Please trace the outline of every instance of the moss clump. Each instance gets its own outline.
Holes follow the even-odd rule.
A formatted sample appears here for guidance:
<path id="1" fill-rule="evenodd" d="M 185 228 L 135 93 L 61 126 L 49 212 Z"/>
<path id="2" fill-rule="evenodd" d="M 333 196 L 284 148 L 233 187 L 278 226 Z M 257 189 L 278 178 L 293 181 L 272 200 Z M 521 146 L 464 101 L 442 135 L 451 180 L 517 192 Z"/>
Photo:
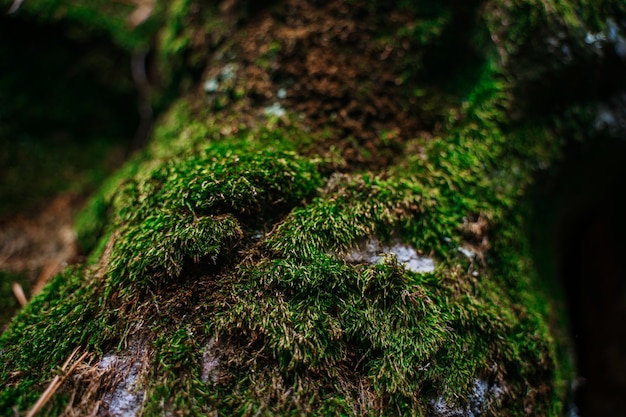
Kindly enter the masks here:
<path id="1" fill-rule="evenodd" d="M 290 382 L 307 371 L 319 378 L 309 389 L 324 387 L 324 395 L 343 399 L 343 413 L 364 406 L 353 399 L 361 397 L 377 398 L 360 411 L 368 414 L 379 408 L 427 415 L 438 394 L 454 405 L 469 396 L 478 378 L 509 392 L 527 392 L 534 383 L 560 379 L 545 315 L 547 303 L 530 283 L 523 237 L 513 235 L 520 225 L 508 217 L 512 204 L 519 199 L 516 174 L 507 177 L 507 187 L 502 187 L 496 168 L 510 151 L 505 148 L 517 146 L 515 134 L 505 135 L 494 120 L 502 116 L 502 98 L 507 96 L 497 73 L 487 72 L 463 115 L 463 121 L 450 126 L 451 137 L 429 142 L 436 150 L 423 152 L 433 158 L 409 157 L 403 167 L 386 178 L 368 176 L 334 176 L 324 194 L 305 207 L 294 210 L 266 241 L 253 266 L 244 265 L 242 277 L 230 288 L 227 308 L 218 326 L 231 343 L 247 339 L 256 341 L 249 355 L 261 346 L 269 351 Z M 440 265 L 434 274 L 412 274 L 391 258 L 381 265 L 350 265 L 339 256 L 361 241 L 375 235 L 387 240 L 396 232 L 426 253 L 438 254 Z M 478 238 L 498 241 L 498 250 L 484 254 L 487 258 L 466 263 L 456 248 Z M 533 413 L 558 413 L 563 386 L 555 385 L 532 399 Z M 463 233 L 463 218 L 479 215 L 489 219 L 494 232 L 480 237 Z M 515 409 L 515 399 L 507 396 L 485 399 L 484 409 Z M 367 387 L 336 383 L 349 368 L 351 380 L 369 380 Z M 277 404 L 264 404 L 260 397 L 254 406 L 273 413 L 286 411 Z M 474 109 L 488 109 L 493 113 L 477 115 Z M 552 140 L 552 135 L 537 135 L 536 140 Z M 519 180 L 525 179 L 530 169 L 527 173 L 519 172 Z M 546 145 L 536 147 L 546 152 Z"/>
<path id="2" fill-rule="evenodd" d="M 269 219 L 275 219 L 291 206 L 298 204 L 321 183 L 314 164 L 289 151 L 268 149 L 262 154 L 242 143 L 240 147 L 228 145 L 226 153 L 222 144 L 206 144 L 205 149 L 196 154 L 181 156 L 158 163 L 152 160 L 143 165 L 136 161 L 130 163 L 125 172 L 138 172 L 134 177 L 126 177 L 122 186 L 114 192 L 110 189 L 95 199 L 98 203 L 90 207 L 90 213 L 99 219 L 82 223 L 90 230 L 103 230 L 98 224 L 108 217 L 111 243 L 108 249 L 103 248 L 101 261 L 87 270 L 68 271 L 54 280 L 43 294 L 16 318 L 21 324 L 3 335 L 1 343 L 17 348 L 16 337 L 24 336 L 26 327 L 39 332 L 33 324 L 45 317 L 53 318 L 55 324 L 24 347 L 22 352 L 39 350 L 38 363 L 24 362 L 6 349 L 3 354 L 8 358 L 3 369 L 3 378 L 10 378 L 9 370 L 32 372 L 33 367 L 59 363 L 58 356 L 68 355 L 77 346 L 100 350 L 129 331 L 129 319 L 138 312 L 127 303 L 143 302 L 141 295 L 174 285 L 195 264 L 216 266 L 238 256 L 236 250 L 239 241 L 250 240 L 250 236 Z M 12 389 L 5 392 L 2 409 L 9 404 L 28 404 L 34 395 L 33 391 L 16 398 L 17 394 L 29 389 L 39 378 L 27 377 Z M 48 344 L 50 335 L 65 333 L 63 343 L 44 348 L 39 344 Z M 115 305 L 122 310 L 116 312 Z"/>
<path id="3" fill-rule="evenodd" d="M 290 152 L 266 150 L 263 154 L 242 149 L 240 153 L 231 148 L 225 155 L 208 148 L 192 157 L 169 161 L 152 169 L 143 170 L 139 178 L 126 184 L 114 202 L 113 210 L 118 213 L 119 218 L 112 221 L 113 227 L 125 236 L 114 246 L 110 266 L 110 272 L 116 286 L 131 289 L 128 283 L 156 279 L 163 272 L 170 277 L 178 277 L 187 261 L 211 258 L 215 265 L 218 257 L 226 256 L 244 236 L 243 228 L 262 225 L 261 218 L 274 216 L 286 208 L 300 202 L 321 183 L 313 164 Z M 158 212 L 154 212 L 153 207 L 159 207 Z"/>
<path id="4" fill-rule="evenodd" d="M 2 353 L 0 410 L 29 407 L 56 367 L 77 347 L 92 353 L 95 363 L 106 351 L 119 353 L 141 340 L 141 403 L 144 414 L 300 414 L 423 415 L 449 413 L 493 415 L 562 415 L 569 368 L 560 355 L 549 326 L 551 304 L 536 282 L 520 204 L 539 166 L 548 166 L 559 160 L 564 142 L 557 123 L 527 114 L 512 116 L 521 104 L 515 64 L 530 41 L 527 32 L 558 21 L 575 32 L 583 20 L 573 20 L 574 2 L 545 3 L 534 13 L 535 2 L 492 3 L 439 6 L 404 35 L 412 48 L 424 47 L 428 53 L 407 54 L 421 62 L 409 79 L 435 80 L 432 70 L 440 64 L 434 48 L 440 43 L 449 51 L 466 50 L 465 36 L 479 40 L 468 53 L 471 71 L 447 71 L 457 85 L 428 100 L 438 122 L 431 133 L 395 144 L 402 150 L 384 170 L 362 172 L 347 159 L 337 164 L 319 144 L 328 139 L 326 126 L 308 126 L 291 114 L 276 118 L 261 117 L 264 99 L 241 96 L 216 109 L 201 88 L 178 101 L 159 121 L 150 146 L 135 157 L 94 198 L 78 222 L 79 237 L 91 255 L 85 267 L 67 270 L 27 307 L 0 338 Z M 362 242 L 374 238 L 388 243 L 400 239 L 437 263 L 434 272 L 412 272 L 390 253 L 380 262 L 355 261 L 347 255 Z M 189 47 L 191 33 L 181 22 L 199 22 L 200 28 L 216 17 L 194 13 L 188 1 L 172 3 L 171 26 L 164 31 L 165 55 Z M 504 34 L 493 23 L 502 12 L 523 17 Z M 453 31 L 459 16 L 473 17 L 460 33 Z M 85 381 L 77 377 L 73 392 L 86 396 Z M 89 413 L 94 405 L 87 402 L 70 406 Z M 235 113 L 244 109 L 252 112 L 243 124 Z M 46 410 L 55 415 L 58 403 Z"/>

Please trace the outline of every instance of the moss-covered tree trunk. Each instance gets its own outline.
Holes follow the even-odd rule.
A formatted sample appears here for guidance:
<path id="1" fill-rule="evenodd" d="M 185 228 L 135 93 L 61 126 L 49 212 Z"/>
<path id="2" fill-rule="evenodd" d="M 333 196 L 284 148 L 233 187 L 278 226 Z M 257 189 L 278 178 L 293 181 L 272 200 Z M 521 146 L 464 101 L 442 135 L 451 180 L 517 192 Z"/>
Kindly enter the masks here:
<path id="1" fill-rule="evenodd" d="M 531 214 L 527 195 L 539 173 L 549 172 L 572 142 L 608 141 L 620 133 L 609 105 L 611 94 L 626 85 L 619 76 L 608 79 L 603 74 L 624 70 L 626 5 L 620 1 L 553 0 L 416 2 L 286 0 L 271 2 L 177 0 L 172 2 L 26 1 L 18 8 L 11 0 L 0 3 L 18 10 L 6 19 L 24 19 L 32 24 L 62 24 L 95 36 L 105 36 L 129 52 L 148 56 L 143 98 L 161 109 L 147 146 L 136 154 L 99 190 L 77 219 L 76 232 L 86 259 L 60 273 L 14 319 L 0 338 L 0 413 L 7 416 L 32 410 L 51 415 L 287 415 L 558 416 L 563 414 L 573 373 L 562 332 L 553 325 L 560 317 L 548 285 L 538 281 L 525 226 Z"/>

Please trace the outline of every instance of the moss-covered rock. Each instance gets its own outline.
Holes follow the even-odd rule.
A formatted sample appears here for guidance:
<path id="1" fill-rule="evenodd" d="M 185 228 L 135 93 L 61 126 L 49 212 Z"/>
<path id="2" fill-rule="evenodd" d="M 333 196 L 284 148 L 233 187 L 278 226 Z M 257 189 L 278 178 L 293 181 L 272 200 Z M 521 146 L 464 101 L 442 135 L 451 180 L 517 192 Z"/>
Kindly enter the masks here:
<path id="1" fill-rule="evenodd" d="M 533 49 L 539 36 L 556 36 L 563 45 L 576 45 L 583 56 L 585 32 L 619 31 L 626 9 L 620 2 L 608 2 L 603 9 L 580 1 L 494 1 L 461 3 L 351 1 L 314 4 L 301 0 L 289 0 L 262 8 L 246 2 L 224 2 L 217 8 L 202 2 L 180 1 L 156 7 L 151 25 L 164 72 L 184 92 L 158 120 L 150 143 L 105 184 L 76 222 L 79 240 L 89 255 L 85 263 L 65 270 L 23 309 L 0 337 L 0 410 L 6 415 L 31 409 L 55 374 L 67 377 L 42 410 L 48 414 L 101 412 L 113 415 L 328 415 L 562 415 L 572 368 L 550 324 L 556 314 L 544 285 L 537 281 L 525 228 L 528 209 L 524 198 L 537 173 L 557 163 L 574 125 L 589 127 L 575 139 L 590 140 L 594 115 L 586 96 L 572 103 L 555 100 L 541 116 L 532 111 L 532 85 L 567 69 L 570 64 L 536 59 L 541 55 L 557 59 L 549 50 Z M 85 18 L 67 12 L 62 19 L 81 29 L 89 26 L 99 5 L 72 6 Z M 121 16 L 102 26 L 116 42 L 128 46 L 140 41 L 121 31 Z M 59 15 L 33 7 L 29 12 L 43 20 Z M 617 48 L 620 37 L 606 35 L 604 48 Z M 601 65 L 624 65 L 609 52 Z M 409 263 L 418 258 L 430 265 L 422 270 Z M 571 66 L 584 59 L 573 54 Z"/>

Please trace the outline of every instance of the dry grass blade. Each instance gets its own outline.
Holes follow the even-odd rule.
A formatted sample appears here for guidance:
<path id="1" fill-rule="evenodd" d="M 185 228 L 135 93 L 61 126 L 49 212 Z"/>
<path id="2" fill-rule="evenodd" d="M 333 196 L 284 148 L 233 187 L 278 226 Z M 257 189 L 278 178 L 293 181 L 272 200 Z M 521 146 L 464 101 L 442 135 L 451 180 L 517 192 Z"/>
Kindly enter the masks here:
<path id="1" fill-rule="evenodd" d="M 40 292 L 48 281 L 55 275 L 59 273 L 63 268 L 64 259 L 59 258 L 55 258 L 46 264 L 39 275 L 35 284 L 32 289 L 31 296 L 34 296 Z"/>
<path id="2" fill-rule="evenodd" d="M 12 285 L 12 289 L 15 296 L 21 306 L 24 307 L 27 303 L 28 301 L 26 297 L 22 287 L 19 283 L 13 281 Z"/>
<path id="3" fill-rule="evenodd" d="M 12 14 L 16 12 L 20 7 L 24 0 L 15 0 L 12 5 L 8 11 L 8 14 Z"/>
<path id="4" fill-rule="evenodd" d="M 79 349 L 78 346 L 67 359 L 61 368 L 61 370 L 65 374 L 62 376 L 56 375 L 46 389 L 28 413 L 27 413 L 26 417 L 34 417 L 50 399 L 67 378 L 85 358 L 88 354 L 88 352 L 84 352 L 71 366 L 66 372 L 66 370 L 69 364 L 77 353 Z"/>
<path id="5" fill-rule="evenodd" d="M 126 4 L 128 5 L 135 6 L 135 8 L 129 16 L 128 15 L 127 21 L 130 27 L 134 28 L 142 23 L 150 17 L 153 13 L 156 2 L 155 0 L 117 0 L 118 3 Z"/>

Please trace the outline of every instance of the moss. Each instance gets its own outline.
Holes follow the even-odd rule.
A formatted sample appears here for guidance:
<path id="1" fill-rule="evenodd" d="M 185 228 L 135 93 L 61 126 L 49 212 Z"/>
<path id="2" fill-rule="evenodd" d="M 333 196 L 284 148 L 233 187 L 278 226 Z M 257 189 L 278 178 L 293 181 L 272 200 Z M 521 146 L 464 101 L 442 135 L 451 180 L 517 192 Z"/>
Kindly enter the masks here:
<path id="1" fill-rule="evenodd" d="M 19 303 L 14 294 L 12 288 L 14 282 L 25 288 L 27 280 L 20 274 L 4 271 L 0 271 L 0 331 L 4 331 L 5 327 L 13 316 L 19 309 L 20 307 Z"/>
<path id="2" fill-rule="evenodd" d="M 457 86 L 431 99 L 440 124 L 430 135 L 401 144 L 403 152 L 385 171 L 325 174 L 338 168 L 314 143 L 324 132 L 305 132 L 297 121 L 253 119 L 257 126 L 239 125 L 230 112 L 244 96 L 210 109 L 201 90 L 178 101 L 159 120 L 151 143 L 104 186 L 76 223 L 81 243 L 92 254 L 84 267 L 66 270 L 24 309 L 0 339 L 2 354 L 0 410 L 27 409 L 57 367 L 78 345 L 95 356 L 145 335 L 147 364 L 140 387 L 145 390 L 144 414 L 157 415 L 174 412 L 190 415 L 231 414 L 289 414 L 430 415 L 437 401 L 466 411 L 478 380 L 490 389 L 479 410 L 486 415 L 561 415 L 569 370 L 566 358 L 560 356 L 549 325 L 553 305 L 537 283 L 529 242 L 524 234 L 525 208 L 520 205 L 539 165 L 549 166 L 560 159 L 564 141 L 558 126 L 545 118 L 513 117 L 521 98 L 516 93 L 516 55 L 529 40 L 525 33 L 556 20 L 574 32 L 583 27 L 572 2 L 519 2 L 512 4 L 495 1 L 460 8 L 438 6 L 407 35 L 418 46 L 444 44 L 452 51 L 466 48 L 466 38 L 453 40 L 457 16 L 474 16 L 461 35 L 480 40 L 470 54 L 471 71 L 452 71 Z M 388 242 L 399 238 L 436 260 L 437 268 L 428 274 L 408 271 L 392 254 L 375 264 L 351 261 L 344 256 L 358 244 L 373 237 Z M 191 50 L 194 18 L 209 26 L 212 13 L 200 18 L 187 1 L 171 3 L 161 43 L 163 58 Z M 495 23 L 499 12 L 523 15 L 505 34 Z M 435 62 L 415 68 L 415 79 L 440 65 Z"/>
<path id="3" fill-rule="evenodd" d="M 423 306 L 418 311 L 406 310 L 399 316 L 414 318 L 416 323 L 398 325 L 384 308 L 382 317 L 360 317 L 355 323 L 366 323 L 365 329 L 375 329 L 380 342 L 360 334 L 360 342 L 371 350 L 392 349 L 381 354 L 382 364 L 372 360 L 375 372 L 371 379 L 380 381 L 392 401 L 402 402 L 419 388 L 433 387 L 433 392 L 467 392 L 472 375 L 489 374 L 489 369 L 479 368 L 497 357 L 508 376 L 522 384 L 511 389 L 517 392 L 527 391 L 523 385 L 532 381 L 560 380 L 545 319 L 547 302 L 530 283 L 527 254 L 524 237 L 515 235 L 520 225 L 508 217 L 535 166 L 518 164 L 514 170 L 503 173 L 498 165 L 526 161 L 552 161 L 559 156 L 559 147 L 548 127 L 530 130 L 523 126 L 509 133 L 502 130 L 506 110 L 511 101 L 505 75 L 487 66 L 458 117 L 448 128 L 449 136 L 425 144 L 427 158 L 409 158 L 394 179 L 385 181 L 366 176 L 329 189 L 330 199 L 320 198 L 305 208 L 294 211 L 267 242 L 273 260 L 260 272 L 245 278 L 240 301 L 228 303 L 238 306 L 223 329 L 242 329 L 246 337 L 260 337 L 286 372 L 295 368 L 332 369 L 341 368 L 336 362 L 351 355 L 341 351 L 342 330 L 353 327 L 339 319 L 351 315 L 339 306 L 349 304 L 349 291 L 342 291 L 341 282 L 350 281 L 350 271 L 338 260 L 335 269 L 311 267 L 311 262 L 324 265 L 328 253 L 344 251 L 359 239 L 378 234 L 388 236 L 396 229 L 404 230 L 421 247 L 449 258 L 456 248 L 443 244 L 445 237 L 464 240 L 459 230 L 464 218 L 478 212 L 492 222 L 498 245 L 488 263 L 497 266 L 483 279 L 453 276 L 449 288 L 439 280 L 436 287 L 443 295 L 429 293 L 427 298 L 434 301 L 431 311 Z M 535 401 L 535 412 L 558 413 L 564 385 L 559 385 L 553 393 Z M 426 358 L 436 358 L 437 366 L 421 380 L 414 375 L 406 376 L 401 373 L 420 368 Z M 385 322 L 392 322 L 401 329 L 410 329 L 417 332 L 405 338 L 383 332 Z M 385 366 L 384 359 L 403 357 L 409 352 L 416 355 L 414 364 L 409 357 L 407 367 Z M 265 291 L 269 294 L 284 294 L 275 302 L 267 295 L 264 304 L 246 297 L 251 293 L 256 298 Z M 419 285 L 412 287 L 402 281 L 398 288 L 410 294 L 424 288 Z M 420 346 L 394 345 L 396 340 L 421 340 Z M 351 313 L 372 311 L 365 305 L 357 305 Z M 460 295 L 478 291 L 477 299 Z M 537 337 L 519 339 L 519 334 L 533 334 Z M 393 290 L 384 300 L 393 303 Z M 508 335 L 495 342 L 495 334 Z M 421 411 L 426 412 L 428 404 L 421 403 Z M 356 292 L 362 297 L 365 291 L 360 287 Z M 516 289 L 504 297 L 511 285 Z M 454 297 L 461 297 L 457 306 L 453 301 Z M 434 338 L 430 344 L 424 333 Z M 519 366 L 523 363 L 533 363 L 531 367 Z M 468 364 L 468 368 L 459 367 L 460 362 Z M 425 310 L 434 317 L 423 316 Z M 404 393 L 399 387 L 409 387 Z M 392 282 L 388 277 L 381 282 Z M 521 306 L 527 306 L 513 314 Z"/>

